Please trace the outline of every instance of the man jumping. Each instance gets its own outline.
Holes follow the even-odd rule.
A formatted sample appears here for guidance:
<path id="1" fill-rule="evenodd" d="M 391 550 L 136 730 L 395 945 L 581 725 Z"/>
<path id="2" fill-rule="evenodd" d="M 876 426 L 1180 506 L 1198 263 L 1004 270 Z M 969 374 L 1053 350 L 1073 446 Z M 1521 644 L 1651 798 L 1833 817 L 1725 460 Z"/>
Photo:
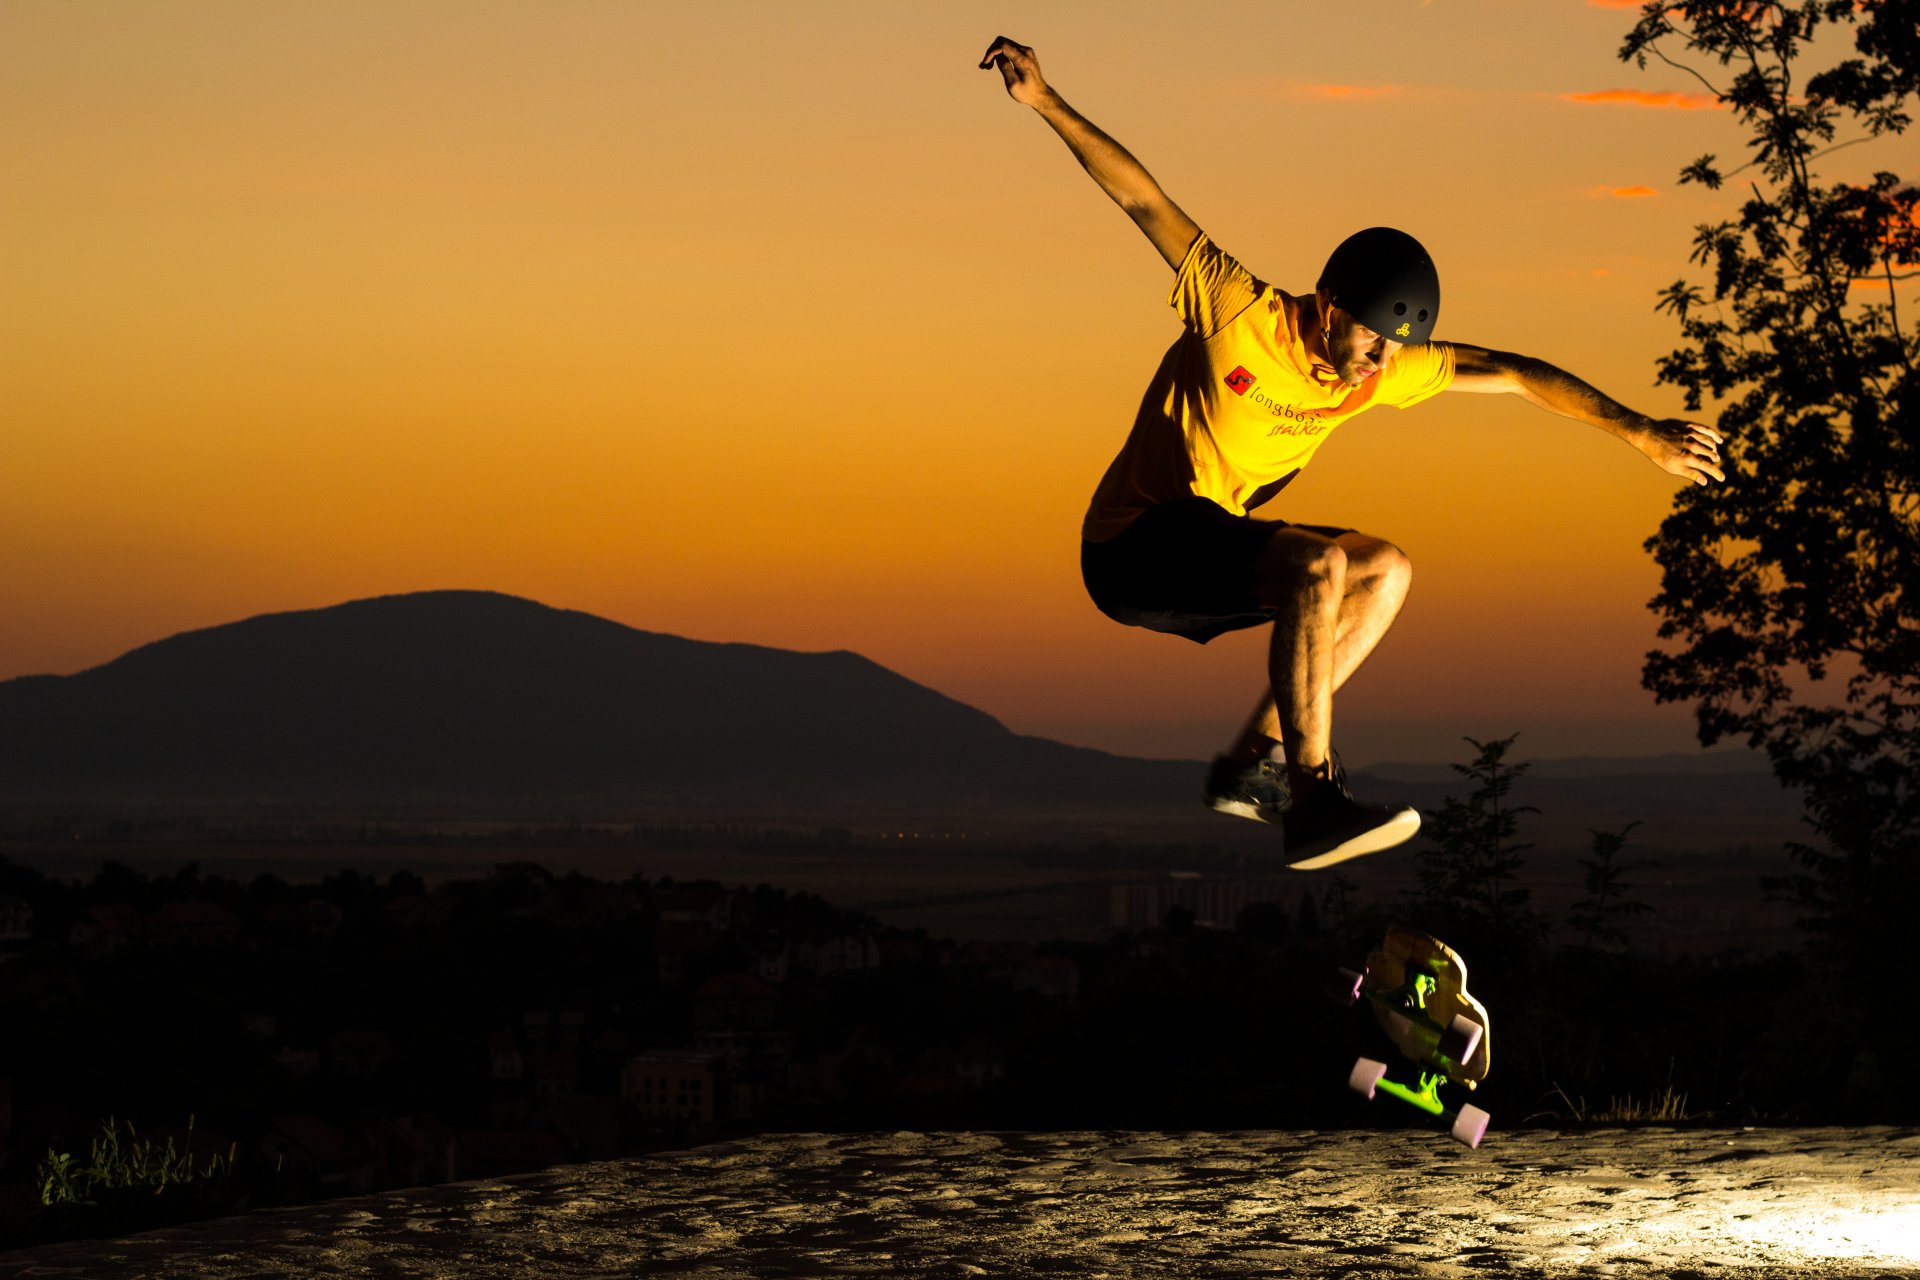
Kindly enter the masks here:
<path id="1" fill-rule="evenodd" d="M 1149 384 L 1129 437 L 1095 490 L 1082 530 L 1082 577 L 1096 606 L 1114 620 L 1205 642 L 1225 632 L 1272 623 L 1267 692 L 1231 749 L 1212 763 L 1205 799 L 1217 811 L 1281 825 L 1290 866 L 1313 869 L 1398 845 L 1418 831 L 1419 815 L 1408 805 L 1360 804 L 1351 794 L 1330 742 L 1332 697 L 1384 636 L 1409 591 L 1411 562 L 1394 544 L 1358 531 L 1249 517 L 1296 476 L 1335 426 L 1378 404 L 1406 408 L 1443 391 L 1510 392 L 1557 414 L 1599 427 L 1639 449 L 1664 470 L 1700 484 L 1721 479 L 1718 432 L 1681 419 L 1654 420 L 1621 406 L 1577 378 L 1541 360 L 1430 339 L 1439 311 L 1438 272 L 1413 236 L 1382 226 L 1359 231 L 1334 249 L 1312 294 L 1294 296 L 1262 282 L 1211 242 L 1126 150 L 1069 106 L 1044 80 L 1032 49 L 1001 36 L 979 64 L 1000 70 L 1010 97 L 1040 113 L 1096 182 L 1134 221 L 1177 274 L 1169 300 L 1185 325 Z"/>

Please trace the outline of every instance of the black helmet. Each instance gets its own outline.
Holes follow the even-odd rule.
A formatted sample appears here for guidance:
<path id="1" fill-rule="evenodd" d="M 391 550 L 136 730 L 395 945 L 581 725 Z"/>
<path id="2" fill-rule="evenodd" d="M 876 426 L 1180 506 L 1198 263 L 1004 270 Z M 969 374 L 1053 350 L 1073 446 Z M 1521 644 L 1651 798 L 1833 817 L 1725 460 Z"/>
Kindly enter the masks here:
<path id="1" fill-rule="evenodd" d="M 1437 320 L 1439 305 L 1438 274 L 1424 248 L 1409 234 L 1389 227 L 1374 227 L 1352 234 L 1335 249 L 1323 270 L 1318 287 L 1330 289 L 1333 302 L 1375 332 L 1404 344 L 1426 343 Z"/>

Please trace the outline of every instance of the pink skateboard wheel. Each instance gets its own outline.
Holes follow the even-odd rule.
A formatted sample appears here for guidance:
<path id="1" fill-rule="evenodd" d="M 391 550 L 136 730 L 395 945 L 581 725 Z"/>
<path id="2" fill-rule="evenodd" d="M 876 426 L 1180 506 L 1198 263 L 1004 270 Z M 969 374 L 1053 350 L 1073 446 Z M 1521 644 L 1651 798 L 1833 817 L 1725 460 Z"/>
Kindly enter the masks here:
<path id="1" fill-rule="evenodd" d="M 1375 1087 L 1385 1074 L 1387 1069 L 1386 1063 L 1360 1057 L 1356 1062 L 1350 1073 L 1349 1086 L 1352 1090 L 1371 1100 L 1375 1095 Z"/>
<path id="2" fill-rule="evenodd" d="M 1451 1130 L 1451 1136 L 1471 1148 L 1477 1148 L 1488 1127 L 1490 1116 L 1485 1110 L 1472 1105 L 1464 1105 L 1454 1121 Z"/>

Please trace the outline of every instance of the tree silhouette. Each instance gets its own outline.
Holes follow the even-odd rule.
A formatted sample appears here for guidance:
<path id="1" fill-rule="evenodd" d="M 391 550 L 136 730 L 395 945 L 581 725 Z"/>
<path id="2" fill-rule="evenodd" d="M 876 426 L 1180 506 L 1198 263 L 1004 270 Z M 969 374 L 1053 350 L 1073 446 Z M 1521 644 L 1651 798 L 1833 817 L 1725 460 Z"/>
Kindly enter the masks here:
<path id="1" fill-rule="evenodd" d="M 1439 812 L 1427 816 L 1422 834 L 1427 838 L 1417 855 L 1421 907 L 1437 930 L 1461 947 L 1476 945 L 1496 948 L 1503 957 L 1518 955 L 1538 926 L 1528 909 L 1530 892 L 1517 883 L 1524 852 L 1534 846 L 1517 841 L 1519 815 L 1538 812 L 1533 806 L 1513 805 L 1507 798 L 1513 784 L 1530 766 L 1505 760 L 1518 734 L 1486 742 L 1465 738 L 1477 753 L 1469 764 L 1450 767 L 1476 785 L 1464 801 L 1447 795 Z"/>
<path id="2" fill-rule="evenodd" d="M 1623 947 L 1627 940 L 1626 924 L 1632 917 L 1650 912 L 1651 906 L 1628 896 L 1632 887 L 1624 880 L 1627 872 L 1655 864 L 1645 860 L 1623 863 L 1618 860 L 1631 832 L 1639 824 L 1636 820 L 1615 832 L 1592 830 L 1594 857 L 1577 860 L 1584 871 L 1585 897 L 1572 904 L 1568 917 L 1571 928 L 1587 938 L 1591 946 L 1601 949 Z"/>
<path id="3" fill-rule="evenodd" d="M 1734 736 L 1765 750 L 1782 784 L 1801 789 L 1818 842 L 1789 846 L 1803 871 L 1780 882 L 1805 907 L 1827 955 L 1855 973 L 1872 970 L 1920 885 L 1920 799 L 1913 780 L 1920 758 L 1920 447 L 1915 431 L 1915 334 L 1899 312 L 1896 286 L 1920 260 L 1914 188 L 1884 170 L 1864 184 L 1822 180 L 1815 164 L 1834 151 L 1901 135 L 1920 80 L 1920 4 L 1913 0 L 1810 0 L 1796 5 L 1740 0 L 1661 0 L 1647 5 L 1620 53 L 1644 68 L 1650 56 L 1687 70 L 1713 91 L 1747 133 L 1751 158 L 1730 170 L 1709 154 L 1684 169 L 1680 180 L 1716 189 L 1734 175 L 1749 174 L 1737 219 L 1698 227 L 1691 260 L 1712 273 L 1710 289 L 1681 280 L 1662 292 L 1660 307 L 1676 316 L 1685 342 L 1659 362 L 1659 381 L 1683 388 L 1691 410 L 1710 392 L 1720 406 L 1727 484 L 1686 487 L 1649 545 L 1664 575 L 1654 607 L 1666 646 L 1649 654 L 1642 679 L 1661 701 L 1692 702 L 1703 744 Z M 1852 33 L 1856 55 L 1805 78 L 1798 64 L 1822 29 Z"/>

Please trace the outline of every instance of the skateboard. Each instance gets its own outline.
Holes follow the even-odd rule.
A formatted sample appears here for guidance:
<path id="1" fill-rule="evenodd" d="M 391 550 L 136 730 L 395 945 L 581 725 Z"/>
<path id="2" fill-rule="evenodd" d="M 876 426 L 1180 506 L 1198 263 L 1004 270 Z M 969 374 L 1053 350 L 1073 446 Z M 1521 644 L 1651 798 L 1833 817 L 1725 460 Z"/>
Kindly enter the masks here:
<path id="1" fill-rule="evenodd" d="M 1450 1122 L 1451 1137 L 1477 1149 L 1491 1117 L 1484 1109 L 1465 1103 L 1454 1109 L 1441 1098 L 1441 1086 L 1450 1083 L 1471 1092 L 1488 1074 L 1490 1054 L 1489 1019 L 1485 1007 L 1467 991 L 1467 969 L 1461 957 L 1444 943 L 1422 932 L 1397 926 L 1389 931 L 1381 947 L 1369 955 L 1364 971 L 1340 968 L 1329 993 L 1349 1006 L 1365 999 L 1396 1049 L 1420 1068 L 1417 1085 L 1386 1079 L 1387 1063 L 1360 1057 L 1350 1073 L 1349 1087 L 1371 1100 L 1384 1092 L 1430 1115 Z"/>

